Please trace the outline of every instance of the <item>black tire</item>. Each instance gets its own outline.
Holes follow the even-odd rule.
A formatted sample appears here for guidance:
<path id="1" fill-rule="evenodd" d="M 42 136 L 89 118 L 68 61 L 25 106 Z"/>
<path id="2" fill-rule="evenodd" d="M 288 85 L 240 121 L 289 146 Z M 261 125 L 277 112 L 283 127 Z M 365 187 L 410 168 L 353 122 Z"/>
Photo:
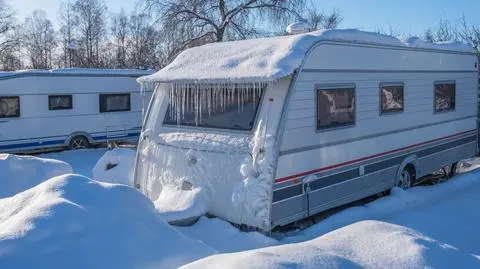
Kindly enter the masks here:
<path id="1" fill-rule="evenodd" d="M 77 135 L 79 136 L 74 136 L 70 141 L 68 147 L 69 150 L 73 150 L 84 149 L 90 147 L 89 141 L 88 140 L 85 136 L 81 135 Z"/>
<path id="2" fill-rule="evenodd" d="M 455 162 L 451 164 L 450 169 L 448 174 L 448 178 L 452 178 L 453 177 L 456 175 L 456 171 L 458 164 L 458 162 Z"/>
<path id="3" fill-rule="evenodd" d="M 395 186 L 401 188 L 405 190 L 411 188 L 415 182 L 415 178 L 416 176 L 414 167 L 410 164 L 404 167 L 404 168 L 397 179 L 396 180 Z"/>

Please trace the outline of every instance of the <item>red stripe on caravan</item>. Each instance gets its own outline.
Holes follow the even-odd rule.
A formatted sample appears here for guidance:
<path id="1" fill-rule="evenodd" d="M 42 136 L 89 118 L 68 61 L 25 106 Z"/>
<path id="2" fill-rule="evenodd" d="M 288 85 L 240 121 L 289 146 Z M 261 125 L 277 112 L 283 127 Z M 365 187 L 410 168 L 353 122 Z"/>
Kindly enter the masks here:
<path id="1" fill-rule="evenodd" d="M 310 174 L 324 171 L 348 165 L 367 160 L 393 153 L 394 153 L 412 148 L 445 139 L 451 138 L 465 134 L 471 132 L 476 131 L 476 129 L 471 130 L 455 134 L 439 138 L 411 145 L 393 150 L 388 151 L 381 153 L 376 154 L 345 162 L 325 167 L 309 171 L 304 172 L 297 174 L 281 178 L 275 180 L 275 183 L 279 183 L 283 182 L 300 177 Z"/>

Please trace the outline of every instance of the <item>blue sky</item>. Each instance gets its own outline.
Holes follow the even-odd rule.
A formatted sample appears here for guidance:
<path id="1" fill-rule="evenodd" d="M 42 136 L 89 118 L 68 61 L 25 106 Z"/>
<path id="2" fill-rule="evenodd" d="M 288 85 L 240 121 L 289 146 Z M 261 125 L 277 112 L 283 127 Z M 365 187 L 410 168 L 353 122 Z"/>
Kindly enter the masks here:
<path id="1" fill-rule="evenodd" d="M 421 34 L 425 28 L 437 25 L 440 18 L 445 18 L 451 20 L 456 20 L 465 14 L 468 22 L 472 24 L 480 25 L 480 0 L 372 0 L 315 0 L 320 8 L 327 11 L 337 7 L 342 13 L 344 20 L 340 27 L 345 28 L 358 28 L 364 30 L 376 30 L 380 28 L 389 29 L 390 26 L 396 31 L 407 34 Z M 35 9 L 44 9 L 55 24 L 57 16 L 58 8 L 63 0 L 9 0 L 10 4 L 17 10 L 17 18 L 21 20 Z M 122 7 L 127 11 L 132 11 L 137 0 L 105 0 L 108 6 L 110 12 L 118 12 Z"/>

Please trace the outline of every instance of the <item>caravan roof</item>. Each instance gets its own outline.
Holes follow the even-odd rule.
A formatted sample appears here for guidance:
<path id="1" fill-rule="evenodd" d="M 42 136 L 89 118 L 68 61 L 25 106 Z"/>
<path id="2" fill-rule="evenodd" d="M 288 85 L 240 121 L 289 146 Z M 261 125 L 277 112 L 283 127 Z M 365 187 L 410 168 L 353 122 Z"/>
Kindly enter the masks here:
<path id="1" fill-rule="evenodd" d="M 0 72 L 0 79 L 7 79 L 19 77 L 30 76 L 119 76 L 138 77 L 148 75 L 153 73 L 155 71 L 151 70 L 127 69 L 100 69 L 78 68 L 61 68 L 59 69 L 44 70 L 34 69 L 22 70 L 14 71 Z"/>
<path id="2" fill-rule="evenodd" d="M 213 43 L 185 50 L 170 64 L 157 73 L 137 79 L 142 83 L 157 82 L 198 83 L 248 83 L 273 81 L 292 74 L 301 64 L 309 49 L 319 41 L 334 41 L 361 44 L 366 44 L 408 48 L 419 48 L 467 53 L 474 53 L 473 48 L 467 45 L 455 42 L 431 43 L 415 38 L 410 38 L 403 40 L 390 36 L 350 29 L 341 30 L 325 30 L 302 34 L 218 43 Z"/>

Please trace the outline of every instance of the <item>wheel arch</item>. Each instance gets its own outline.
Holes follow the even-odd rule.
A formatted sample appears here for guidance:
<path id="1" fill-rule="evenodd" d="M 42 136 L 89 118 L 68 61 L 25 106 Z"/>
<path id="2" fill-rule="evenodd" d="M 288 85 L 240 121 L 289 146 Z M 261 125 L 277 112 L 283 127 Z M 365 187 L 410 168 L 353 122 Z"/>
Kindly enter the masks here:
<path id="1" fill-rule="evenodd" d="M 407 156 L 400 164 L 397 170 L 395 178 L 395 184 L 398 178 L 400 178 L 402 172 L 408 165 L 412 165 L 415 170 L 415 174 L 418 175 L 419 171 L 418 157 L 414 154 Z M 419 176 L 415 177 L 418 178 L 418 177 Z"/>

